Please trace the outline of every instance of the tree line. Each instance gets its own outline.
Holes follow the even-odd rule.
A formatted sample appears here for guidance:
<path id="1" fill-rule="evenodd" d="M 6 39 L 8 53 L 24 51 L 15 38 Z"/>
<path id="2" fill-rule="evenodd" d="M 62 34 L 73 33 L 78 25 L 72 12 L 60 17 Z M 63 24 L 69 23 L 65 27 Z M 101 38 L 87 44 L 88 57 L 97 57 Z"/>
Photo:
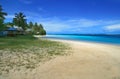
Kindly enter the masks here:
<path id="1" fill-rule="evenodd" d="M 24 32 L 28 30 L 29 30 L 29 33 L 32 34 L 45 35 L 46 35 L 46 32 L 42 24 L 38 24 L 37 22 L 33 23 L 32 21 L 28 23 L 27 22 L 26 16 L 21 12 L 17 13 L 15 13 L 15 17 L 13 18 L 12 22 L 10 22 L 4 23 L 5 17 L 6 15 L 7 17 L 7 13 L 3 11 L 1 4 L 0 7 L 0 31 L 4 30 L 8 28 L 7 26 L 12 26 L 10 27 L 17 26 L 22 28 Z"/>

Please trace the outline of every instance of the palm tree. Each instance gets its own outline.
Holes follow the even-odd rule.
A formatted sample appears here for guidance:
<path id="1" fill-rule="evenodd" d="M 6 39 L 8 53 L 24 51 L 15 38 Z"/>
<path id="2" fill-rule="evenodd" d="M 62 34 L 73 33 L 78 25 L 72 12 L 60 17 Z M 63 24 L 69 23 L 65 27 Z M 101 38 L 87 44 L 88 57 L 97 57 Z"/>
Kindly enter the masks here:
<path id="1" fill-rule="evenodd" d="M 31 28 L 33 28 L 33 23 L 31 22 L 29 22 L 29 28 L 33 29 Z"/>
<path id="2" fill-rule="evenodd" d="M 1 4 L 0 6 L 0 21 L 1 19 L 4 20 L 5 18 L 6 15 L 7 17 L 7 13 L 3 12 L 2 9 L 3 11 Z"/>
<path id="3" fill-rule="evenodd" d="M 3 11 L 1 4 L 0 7 L 0 30 L 3 30 L 5 28 L 3 23 L 5 18 L 6 15 L 7 17 L 7 13 L 3 12 L 2 9 Z"/>
<path id="4" fill-rule="evenodd" d="M 46 35 L 46 33 L 45 29 L 44 29 L 42 24 L 40 24 L 39 27 L 40 35 Z"/>
<path id="5" fill-rule="evenodd" d="M 21 12 L 17 13 L 15 13 L 15 18 L 13 18 L 13 22 L 15 26 L 16 25 L 23 28 L 25 30 L 27 26 L 27 23 L 25 18 L 26 16 Z"/>

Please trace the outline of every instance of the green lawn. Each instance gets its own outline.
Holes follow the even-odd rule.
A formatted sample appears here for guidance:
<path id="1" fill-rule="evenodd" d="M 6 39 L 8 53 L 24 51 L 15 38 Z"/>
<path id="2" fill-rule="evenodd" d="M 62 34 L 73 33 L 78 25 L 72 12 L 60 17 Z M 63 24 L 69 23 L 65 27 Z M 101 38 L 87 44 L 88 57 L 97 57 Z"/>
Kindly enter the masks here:
<path id="1" fill-rule="evenodd" d="M 57 55 L 65 55 L 69 48 L 68 46 L 62 43 L 46 40 L 41 38 L 42 39 L 38 38 L 40 39 L 34 37 L 30 35 L 21 35 L 23 36 L 9 37 L 0 37 L 0 74 L 7 73 L 9 73 L 10 70 L 15 69 L 20 70 L 21 68 L 32 69 L 33 69 L 38 66 L 39 63 L 50 59 Z"/>

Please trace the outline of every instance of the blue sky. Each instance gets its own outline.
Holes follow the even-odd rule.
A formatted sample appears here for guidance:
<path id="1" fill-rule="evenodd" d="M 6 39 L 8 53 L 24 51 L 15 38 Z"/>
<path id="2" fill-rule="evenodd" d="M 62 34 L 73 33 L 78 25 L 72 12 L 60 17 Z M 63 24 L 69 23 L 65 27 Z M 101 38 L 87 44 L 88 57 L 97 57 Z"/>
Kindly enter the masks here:
<path id="1" fill-rule="evenodd" d="M 120 34 L 120 0 L 0 0 L 0 4 L 3 6 L 4 10 L 4 11 L 8 13 L 8 17 L 7 15 L 6 18 L 5 22 L 11 22 L 13 17 L 14 17 L 14 14 L 18 12 L 22 12 L 28 17 L 26 17 L 28 22 L 30 21 L 37 22 L 43 24 L 43 25 L 46 30 L 48 34 L 58 34 L 62 33 L 73 34 L 84 34 L 93 33 L 100 34 L 98 33 L 113 34 Z"/>

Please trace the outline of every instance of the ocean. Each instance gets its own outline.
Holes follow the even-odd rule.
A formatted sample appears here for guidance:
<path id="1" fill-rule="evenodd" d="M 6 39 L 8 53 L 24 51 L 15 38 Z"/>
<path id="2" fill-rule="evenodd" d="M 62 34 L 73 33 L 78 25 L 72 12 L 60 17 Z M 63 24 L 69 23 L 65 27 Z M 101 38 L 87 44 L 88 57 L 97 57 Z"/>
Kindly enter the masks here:
<path id="1" fill-rule="evenodd" d="M 47 35 L 43 38 L 47 38 L 60 39 L 69 40 L 82 41 L 92 42 L 103 43 L 113 44 L 120 45 L 120 35 Z"/>

